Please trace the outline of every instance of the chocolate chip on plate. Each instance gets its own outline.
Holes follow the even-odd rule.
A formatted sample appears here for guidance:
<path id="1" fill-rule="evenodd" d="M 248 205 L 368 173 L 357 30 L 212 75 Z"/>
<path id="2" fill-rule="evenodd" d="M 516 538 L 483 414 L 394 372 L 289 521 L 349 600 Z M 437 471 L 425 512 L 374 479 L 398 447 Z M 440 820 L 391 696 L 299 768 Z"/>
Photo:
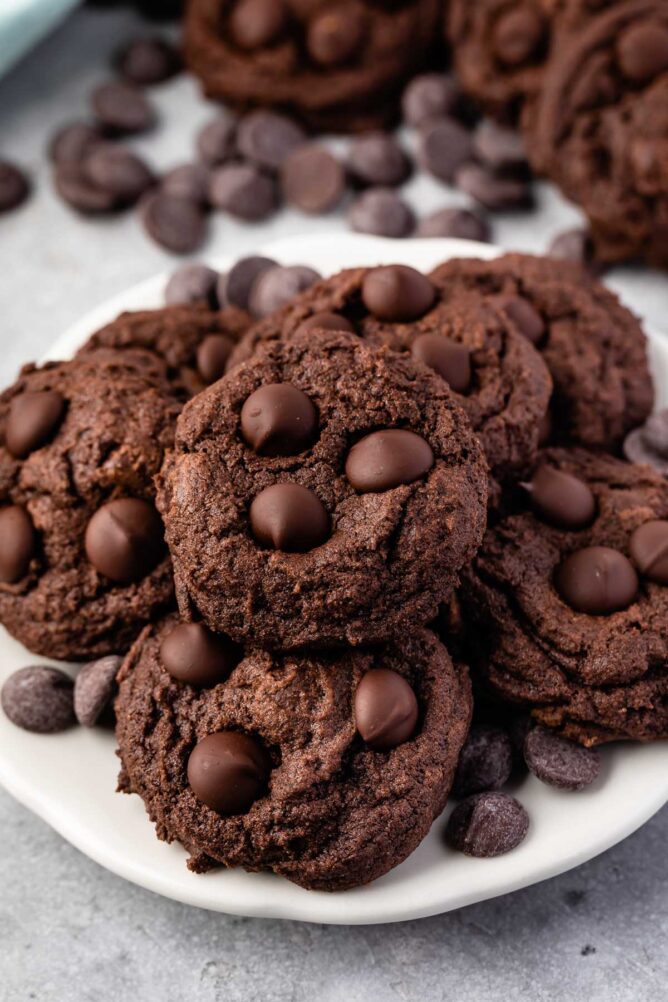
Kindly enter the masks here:
<path id="1" fill-rule="evenodd" d="M 473 137 L 473 147 L 475 155 L 486 165 L 495 171 L 518 170 L 529 171 L 524 143 L 521 134 L 515 130 L 501 126 L 490 120 L 485 120 L 478 125 Z"/>
<path id="2" fill-rule="evenodd" d="M 119 209 L 119 202 L 114 193 L 97 185 L 88 177 L 83 168 L 82 162 L 77 163 L 62 163 L 57 165 L 54 174 L 54 184 L 57 194 L 74 210 L 84 215 L 94 215 L 111 213 Z"/>
<path id="3" fill-rule="evenodd" d="M 187 772 L 189 784 L 198 800 L 220 815 L 246 814 L 253 804 L 265 791 L 270 770 L 270 763 L 266 753 L 258 741 L 242 733 L 234 731 L 221 731 L 207 736 L 196 744 L 188 760 Z"/>
<path id="4" fill-rule="evenodd" d="M 454 178 L 455 185 L 462 191 L 469 195 L 486 208 L 492 211 L 497 211 L 532 208 L 534 203 L 532 184 L 524 178 L 500 175 L 480 164 L 467 163 L 459 167 Z"/>
<path id="5" fill-rule="evenodd" d="M 416 320 L 428 311 L 432 305 L 436 296 L 435 288 L 427 277 L 409 266 L 401 265 L 390 265 L 373 269 L 364 277 L 361 293 L 364 306 L 378 319 L 393 322 L 407 322 Z"/>
<path id="6" fill-rule="evenodd" d="M 82 170 L 88 180 L 95 186 L 112 195 L 118 205 L 128 206 L 133 204 L 156 182 L 153 173 L 143 160 L 131 151 L 122 147 L 106 143 L 95 146 L 82 162 Z"/>
<path id="7" fill-rule="evenodd" d="M 91 97 L 92 109 L 99 125 L 108 133 L 112 135 L 135 134 L 147 131 L 153 127 L 156 121 L 155 111 L 142 92 L 132 85 L 121 81 L 113 81 L 98 86 L 93 92 Z"/>
<path id="8" fill-rule="evenodd" d="M 668 521 L 655 519 L 647 522 L 635 529 L 631 536 L 629 544 L 630 555 L 641 574 L 648 580 L 663 585 L 668 584 Z"/>
<path id="9" fill-rule="evenodd" d="M 347 171 L 355 183 L 364 186 L 381 186 L 390 187 L 402 184 L 410 174 L 411 166 L 407 155 L 399 143 L 390 135 L 380 132 L 375 132 L 362 135 L 353 139 L 349 146 L 346 161 Z"/>
<path id="10" fill-rule="evenodd" d="M 650 416 L 644 425 L 632 430 L 627 436 L 623 445 L 624 454 L 629 461 L 637 463 L 645 463 L 651 466 L 662 475 L 668 477 L 668 408 Z"/>
<path id="11" fill-rule="evenodd" d="M 183 68 L 180 54 L 172 44 L 163 38 L 155 37 L 137 39 L 125 45 L 117 54 L 115 64 L 118 71 L 128 82 L 139 86 L 151 86 L 165 81 L 176 75 Z"/>
<path id="12" fill-rule="evenodd" d="M 238 218 L 255 222 L 266 218 L 278 208 L 278 195 L 275 180 L 261 171 L 258 167 L 250 163 L 231 163 L 212 169 L 209 185 L 209 202 L 215 208 L 225 211 Z"/>
<path id="13" fill-rule="evenodd" d="M 206 215 L 198 204 L 185 199 L 178 198 L 161 191 L 149 193 L 140 206 L 142 220 L 145 230 L 152 239 L 168 250 L 178 254 L 185 254 L 193 252 L 201 247 L 206 237 L 207 229 Z"/>
<path id="14" fill-rule="evenodd" d="M 245 311 L 249 310 L 249 302 L 251 291 L 255 282 L 261 274 L 273 267 L 277 267 L 277 263 L 273 260 L 262 256 L 250 256 L 238 260 L 232 267 L 227 274 L 221 276 L 218 285 L 218 296 L 221 306 L 235 306 Z"/>
<path id="15" fill-rule="evenodd" d="M 236 147 L 235 141 L 237 125 L 237 119 L 229 112 L 221 111 L 218 116 L 202 128 L 198 134 L 196 142 L 197 150 L 201 159 L 209 166 L 219 166 L 234 157 Z"/>
<path id="16" fill-rule="evenodd" d="M 357 54 L 366 34 L 367 24 L 364 11 L 360 6 L 350 5 L 321 4 L 322 11 L 315 11 L 308 24 L 306 43 L 307 50 L 312 59 L 323 67 L 337 66 L 346 63 Z"/>
<path id="17" fill-rule="evenodd" d="M 456 116 L 462 100 L 462 93 L 459 85 L 454 76 L 434 73 L 417 75 L 407 84 L 402 97 L 402 112 L 404 120 L 410 126 L 419 127 L 432 120 Z"/>
<path id="18" fill-rule="evenodd" d="M 302 264 L 292 266 L 275 266 L 262 271 L 253 283 L 249 296 L 249 308 L 252 315 L 256 317 L 264 317 L 290 302 L 297 295 L 318 280 L 321 276 L 313 269 Z"/>
<path id="19" fill-rule="evenodd" d="M 206 336 L 197 349 L 196 359 L 198 372 L 205 383 L 211 385 L 224 375 L 229 357 L 234 347 L 234 343 L 231 338 L 223 334 L 211 334 Z"/>
<path id="20" fill-rule="evenodd" d="M 29 184 L 25 175 L 17 166 L 7 161 L 0 161 L 0 213 L 8 212 L 18 207 L 27 199 L 29 192 Z"/>
<path id="21" fill-rule="evenodd" d="M 375 750 L 384 751 L 393 749 L 409 740 L 415 732 L 419 713 L 417 700 L 413 688 L 400 674 L 389 669 L 378 668 L 367 671 L 358 684 L 354 698 L 354 715 L 356 728 L 365 743 Z"/>
<path id="22" fill-rule="evenodd" d="M 448 384 L 454 392 L 464 394 L 469 390 L 472 377 L 471 352 L 466 346 L 455 341 L 442 334 L 434 332 L 427 332 L 414 339 L 411 345 L 411 352 L 412 356 L 438 373 Z"/>
<path id="23" fill-rule="evenodd" d="M 473 726 L 461 751 L 453 784 L 453 794 L 458 797 L 462 797 L 481 792 L 498 789 L 506 783 L 512 773 L 513 759 L 511 742 L 507 733 L 499 727 L 481 724 Z"/>
<path id="24" fill-rule="evenodd" d="M 446 183 L 452 183 L 458 170 L 472 159 L 473 151 L 473 143 L 471 133 L 459 122 L 451 118 L 443 118 L 427 122 L 420 131 L 418 157 L 424 169 Z"/>
<path id="25" fill-rule="evenodd" d="M 312 444 L 318 429 L 318 414 L 312 401 L 301 389 L 289 383 L 272 383 L 261 386 L 246 399 L 241 410 L 240 425 L 243 438 L 257 454 L 271 456 L 285 456 L 298 454 Z"/>
<path id="26" fill-rule="evenodd" d="M 556 569 L 554 583 L 561 598 L 576 611 L 593 615 L 608 615 L 628 607 L 635 599 L 638 589 L 638 578 L 634 567 L 623 553 L 606 546 L 591 546 L 572 552 Z"/>
<path id="27" fill-rule="evenodd" d="M 199 263 L 190 263 L 182 266 L 173 273 L 167 283 L 165 290 L 165 301 L 167 305 L 180 304 L 189 304 L 199 302 L 206 302 L 213 310 L 218 307 L 217 292 L 218 273 L 207 266 Z"/>
<path id="28" fill-rule="evenodd" d="M 305 552 L 320 546 L 329 536 L 331 525 L 329 515 L 318 497 L 308 488 L 295 483 L 283 482 L 268 486 L 256 496 L 251 505 L 249 515 L 251 527 L 255 538 L 265 546 L 288 553 Z"/>
<path id="29" fill-rule="evenodd" d="M 572 261 L 583 265 L 595 274 L 600 274 L 606 269 L 604 264 L 596 260 L 594 245 L 591 234 L 586 228 L 574 228 L 557 234 L 550 244 L 547 251 L 546 256 L 560 260 Z"/>
<path id="30" fill-rule="evenodd" d="M 161 180 L 160 186 L 163 192 L 172 196 L 190 201 L 202 206 L 208 206 L 208 195 L 210 176 L 210 172 L 204 164 L 192 163 L 186 163 L 171 169 Z"/>
<path id="31" fill-rule="evenodd" d="M 26 458 L 29 454 L 49 441 L 60 426 L 66 407 L 66 401 L 58 391 L 26 391 L 14 397 L 10 403 L 5 432 L 5 444 L 9 452 L 16 458 Z"/>
<path id="32" fill-rule="evenodd" d="M 417 237 L 446 237 L 489 242 L 491 238 L 491 228 L 487 220 L 479 213 L 473 210 L 451 207 L 447 207 L 431 214 L 419 221 L 416 233 Z"/>
<path id="33" fill-rule="evenodd" d="M 202 623 L 181 623 L 171 630 L 162 643 L 160 653 L 162 663 L 172 677 L 182 682 L 200 688 L 211 688 L 225 681 L 242 658 L 242 649 L 228 638 L 222 635 L 213 633 Z"/>
<path id="34" fill-rule="evenodd" d="M 287 10 L 282 0 L 239 0 L 233 5 L 229 18 L 229 30 L 232 40 L 238 47 L 250 51 L 268 46 L 276 41 L 284 29 L 288 21 Z"/>
<path id="35" fill-rule="evenodd" d="M 385 237 L 400 238 L 409 235 L 414 229 L 415 219 L 412 209 L 393 189 L 376 187 L 367 189 L 355 199 L 349 211 L 348 220 L 353 230 Z"/>
<path id="36" fill-rule="evenodd" d="M 84 665 L 79 671 L 74 681 L 74 712 L 79 723 L 86 727 L 93 727 L 102 717 L 106 709 L 111 705 L 116 689 L 116 676 L 123 660 L 120 656 L 110 655 Z"/>
<path id="37" fill-rule="evenodd" d="M 326 213 L 335 208 L 342 198 L 345 188 L 345 173 L 339 161 L 324 147 L 313 144 L 305 144 L 296 148 L 285 158 L 281 170 L 281 187 L 284 198 L 287 203 L 307 213 L 316 214 Z"/>
<path id="38" fill-rule="evenodd" d="M 398 486 L 411 483 L 423 476 L 434 465 L 433 451 L 424 438 L 406 429 L 383 429 L 365 436 L 353 445 L 346 460 L 345 467 L 346 476 L 353 487 L 361 493 L 386 491 Z"/>
<path id="39" fill-rule="evenodd" d="M 445 833 L 446 841 L 455 849 L 469 856 L 484 858 L 499 856 L 515 848 L 525 839 L 529 826 L 529 817 L 523 806 L 513 797 L 505 793 L 490 791 L 472 795 L 457 805 L 448 820 Z"/>
<path id="40" fill-rule="evenodd" d="M 17 726 L 29 732 L 47 734 L 65 730 L 75 723 L 73 700 L 73 683 L 71 678 L 61 670 L 45 666 L 30 666 L 15 671 L 5 681 L 0 692 L 0 702 L 8 719 Z"/>
<path id="41" fill-rule="evenodd" d="M 21 580 L 27 574 L 36 549 L 36 538 L 34 526 L 26 509 L 18 505 L 8 505 L 0 508 L 0 583 L 13 584 Z"/>
<path id="42" fill-rule="evenodd" d="M 543 519 L 562 528 L 571 529 L 583 528 L 593 520 L 596 510 L 596 503 L 593 493 L 586 483 L 573 475 L 555 468 L 543 462 L 535 471 L 530 481 L 522 485 L 529 496 L 534 511 Z"/>
<path id="43" fill-rule="evenodd" d="M 260 166 L 273 170 L 279 170 L 287 156 L 298 146 L 306 141 L 306 135 L 299 125 L 286 116 L 276 112 L 261 109 L 248 113 L 239 123 L 237 134 L 237 150 L 245 157 Z"/>
<path id="44" fill-rule="evenodd" d="M 160 517 L 152 504 L 144 500 L 132 498 L 121 498 L 109 502 L 97 510 L 88 523 L 85 535 L 85 548 L 88 559 L 98 572 L 117 583 L 126 584 L 139 580 L 151 572 L 164 554 L 164 530 Z"/>
<path id="45" fill-rule="evenodd" d="M 52 162 L 57 165 L 62 164 L 75 165 L 80 163 L 92 150 L 95 146 L 104 141 L 103 132 L 94 125 L 84 122 L 73 122 L 59 129 L 52 137 L 49 144 L 48 153 Z"/>
<path id="46" fill-rule="evenodd" d="M 528 768 L 539 780 L 553 786 L 573 791 L 580 790 L 591 784 L 600 775 L 601 761 L 599 753 L 596 749 L 582 747 L 538 725 L 530 730 L 526 737 L 524 745 L 524 755 Z"/>

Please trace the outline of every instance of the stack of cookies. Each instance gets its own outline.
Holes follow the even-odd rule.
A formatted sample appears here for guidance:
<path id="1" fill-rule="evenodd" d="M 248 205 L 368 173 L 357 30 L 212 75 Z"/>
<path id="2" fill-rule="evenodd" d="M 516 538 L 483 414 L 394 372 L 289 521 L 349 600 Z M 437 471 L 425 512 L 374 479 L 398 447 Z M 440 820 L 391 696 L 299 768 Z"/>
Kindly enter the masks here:
<path id="1" fill-rule="evenodd" d="M 654 401 L 644 336 L 634 316 L 579 267 L 516 254 L 492 261 L 448 260 L 428 276 L 402 265 L 350 269 L 323 279 L 254 325 L 241 309 L 212 310 L 205 303 L 125 315 L 92 337 L 73 361 L 27 369 L 0 401 L 0 619 L 31 651 L 79 661 L 128 652 L 117 675 L 116 729 L 122 766 L 119 789 L 140 795 L 161 839 L 183 843 L 196 873 L 221 865 L 276 872 L 309 889 L 340 890 L 371 881 L 402 861 L 422 841 L 453 789 L 463 799 L 449 825 L 451 843 L 476 855 L 512 849 L 526 833 L 527 817 L 516 800 L 498 791 L 513 766 L 513 741 L 537 776 L 576 789 L 597 776 L 593 745 L 617 739 L 648 740 L 668 736 L 668 484 L 657 472 L 619 459 L 624 438 L 649 416 Z M 53 669 L 23 669 L 3 687 L 2 705 L 14 722 L 42 732 L 70 722 L 68 681 Z M 112 691 L 117 663 L 106 657 L 82 670 L 74 686 L 74 711 L 91 724 Z M 38 690 L 51 702 L 37 713 L 30 700 Z"/>

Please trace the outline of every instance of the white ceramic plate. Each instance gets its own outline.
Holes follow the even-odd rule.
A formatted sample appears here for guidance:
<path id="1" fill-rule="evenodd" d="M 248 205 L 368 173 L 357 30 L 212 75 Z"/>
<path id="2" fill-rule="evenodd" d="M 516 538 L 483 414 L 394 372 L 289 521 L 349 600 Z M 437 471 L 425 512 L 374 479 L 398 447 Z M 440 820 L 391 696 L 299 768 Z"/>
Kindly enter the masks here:
<path id="1" fill-rule="evenodd" d="M 474 860 L 450 851 L 443 843 L 444 816 L 435 823 L 429 836 L 412 856 L 391 873 L 367 887 L 339 894 L 308 892 L 274 875 L 221 870 L 202 877 L 186 870 L 184 849 L 158 842 L 139 798 L 114 793 L 118 765 L 112 734 L 80 728 L 55 736 L 35 736 L 17 729 L 0 713 L 0 781 L 18 798 L 87 855 L 114 872 L 153 891 L 185 903 L 229 913 L 343 924 L 381 923 L 432 915 L 511 891 L 570 869 L 617 843 L 645 822 L 668 800 L 668 744 L 608 747 L 603 751 L 604 767 L 599 781 L 590 789 L 576 794 L 560 792 L 529 777 L 514 791 L 531 814 L 531 829 L 523 845 L 507 855 L 491 860 Z M 281 240 L 260 250 L 284 263 L 308 263 L 327 275 L 349 265 L 403 262 L 426 270 L 450 256 L 495 256 L 490 246 L 450 240 L 394 241 L 339 234 Z M 68 357 L 92 332 L 123 309 L 160 306 L 166 275 L 162 275 L 124 293 L 91 313 L 58 340 L 48 357 Z M 0 682 L 18 667 L 39 661 L 2 631 L 0 635 Z M 652 362 L 660 405 L 668 404 L 668 342 L 655 335 L 651 339 Z M 213 263 L 223 269 L 230 264 L 224 260 Z"/>

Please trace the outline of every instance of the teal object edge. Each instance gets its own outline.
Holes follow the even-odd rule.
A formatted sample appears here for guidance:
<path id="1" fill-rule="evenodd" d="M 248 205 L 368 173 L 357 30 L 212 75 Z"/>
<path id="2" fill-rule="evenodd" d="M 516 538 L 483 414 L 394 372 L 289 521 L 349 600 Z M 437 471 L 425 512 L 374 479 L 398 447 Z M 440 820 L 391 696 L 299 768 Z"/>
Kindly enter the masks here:
<path id="1" fill-rule="evenodd" d="M 79 0 L 0 0 L 0 75 L 5 73 L 28 51 L 42 38 L 46 35 L 78 4 Z"/>

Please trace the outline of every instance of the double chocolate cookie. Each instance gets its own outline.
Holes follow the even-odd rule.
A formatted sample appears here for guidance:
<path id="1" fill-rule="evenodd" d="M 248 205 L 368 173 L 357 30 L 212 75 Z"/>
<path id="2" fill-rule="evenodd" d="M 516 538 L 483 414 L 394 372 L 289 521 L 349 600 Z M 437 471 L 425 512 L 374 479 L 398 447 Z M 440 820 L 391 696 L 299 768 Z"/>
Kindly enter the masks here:
<path id="1" fill-rule="evenodd" d="M 179 405 L 167 386 L 144 367 L 142 353 L 130 352 L 124 361 L 118 353 L 103 353 L 43 367 L 26 366 L 15 384 L 0 398 L 0 622 L 33 652 L 61 659 L 82 660 L 126 649 L 144 624 L 173 601 L 173 588 L 170 562 L 164 542 L 162 524 L 155 508 L 153 478 L 160 468 L 165 448 L 172 443 Z"/>
<path id="2" fill-rule="evenodd" d="M 116 702 L 117 734 L 122 765 L 118 788 L 141 795 L 160 839 L 180 842 L 191 852 L 190 869 L 200 872 L 220 864 L 276 872 L 305 887 L 333 891 L 368 883 L 397 865 L 417 847 L 444 806 L 472 713 L 467 671 L 453 664 L 444 648 L 431 632 L 414 626 L 389 648 L 327 655 L 251 653 L 238 663 L 226 643 L 199 626 L 171 617 L 141 634 L 120 672 L 120 692 Z M 209 676 L 189 675 L 184 666 L 207 663 Z"/>
<path id="3" fill-rule="evenodd" d="M 286 340 L 322 326 L 354 332 L 369 344 L 381 345 L 408 355 L 430 367 L 447 382 L 481 442 L 493 475 L 501 481 L 516 476 L 535 461 L 541 426 L 546 417 L 553 384 L 544 362 L 529 340 L 521 335 L 513 318 L 496 305 L 465 289 L 458 295 L 445 294 L 422 275 L 404 266 L 388 266 L 376 269 L 350 269 L 315 284 L 286 307 L 250 329 L 230 357 L 231 366 L 248 357 L 265 341 Z M 422 289 L 414 304 L 402 301 L 402 289 Z"/>
<path id="4" fill-rule="evenodd" d="M 487 532 L 483 545 L 464 578 L 461 591 L 467 640 L 478 680 L 501 700 L 529 707 L 534 718 L 566 737 L 587 745 L 622 739 L 649 740 L 668 737 L 668 483 L 648 467 L 629 464 L 608 456 L 556 449 L 545 451 L 524 491 L 524 502 Z"/>
<path id="5" fill-rule="evenodd" d="M 245 108 L 255 106 L 278 108 L 292 112 L 313 128 L 346 131 L 375 127 L 396 115 L 402 86 L 412 73 L 428 64 L 438 34 L 439 0 L 400 0 L 387 4 L 356 0 L 328 3 L 323 0 L 194 0 L 188 5 L 185 22 L 185 51 L 191 69 L 201 79 L 206 95 Z"/>
<path id="6" fill-rule="evenodd" d="M 582 267 L 568 262 L 517 254 L 507 254 L 493 260 L 453 259 L 438 267 L 430 276 L 441 296 L 457 296 L 462 288 L 481 294 L 501 307 L 540 352 L 552 377 L 554 388 L 551 406 L 552 441 L 614 450 L 629 430 L 643 422 L 652 410 L 653 388 L 647 360 L 646 339 L 638 321 L 619 301 L 614 294 L 593 279 Z"/>
<path id="7" fill-rule="evenodd" d="M 265 345 L 254 357 L 186 405 L 179 421 L 174 451 L 167 458 L 160 477 L 158 500 L 174 562 L 178 602 L 185 618 L 203 618 L 209 628 L 269 649 L 381 642 L 417 623 L 428 623 L 456 585 L 461 567 L 474 555 L 484 532 L 488 469 L 475 435 L 445 382 L 426 366 L 406 356 L 364 344 L 355 334 L 324 331 Z"/>
<path id="8" fill-rule="evenodd" d="M 246 313 L 233 307 L 218 311 L 211 310 L 204 305 L 172 305 L 160 309 L 123 313 L 115 320 L 92 335 L 80 351 L 79 356 L 106 349 L 122 352 L 124 357 L 129 349 L 147 352 L 181 398 L 187 399 L 217 380 L 223 374 L 232 349 L 251 321 Z"/>

